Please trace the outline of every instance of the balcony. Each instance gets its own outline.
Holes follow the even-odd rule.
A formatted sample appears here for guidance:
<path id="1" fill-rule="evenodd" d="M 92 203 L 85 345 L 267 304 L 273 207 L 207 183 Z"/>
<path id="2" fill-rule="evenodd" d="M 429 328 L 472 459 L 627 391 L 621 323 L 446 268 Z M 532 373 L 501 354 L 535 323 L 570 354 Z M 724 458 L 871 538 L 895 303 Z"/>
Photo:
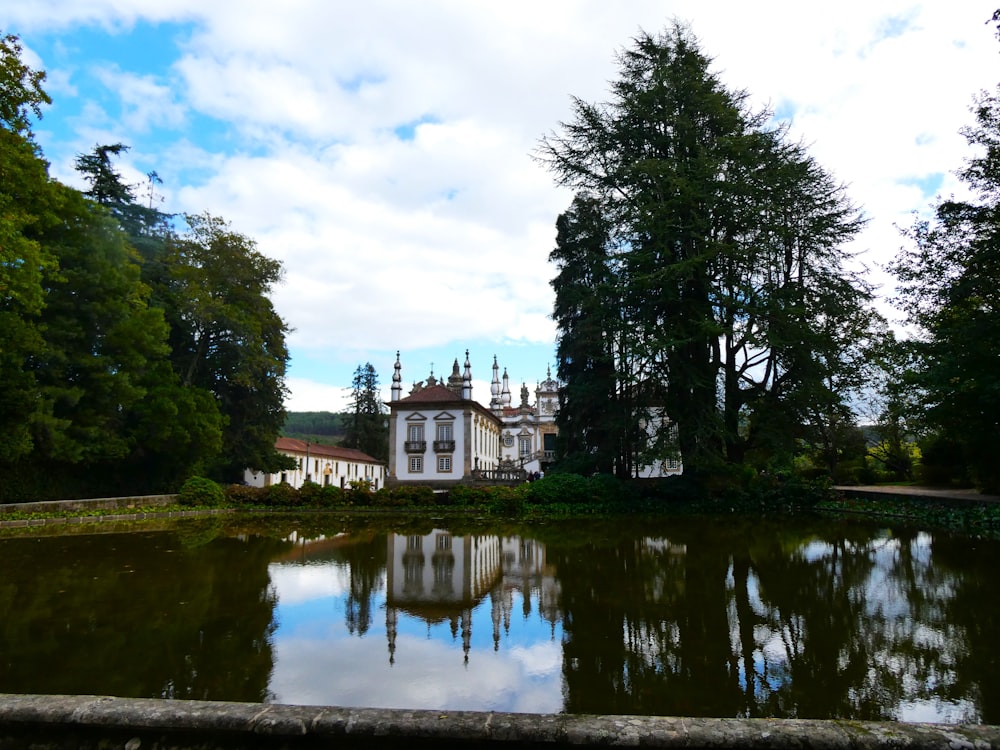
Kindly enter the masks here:
<path id="1" fill-rule="evenodd" d="M 404 451 L 408 453 L 424 453 L 426 450 L 426 441 L 420 440 L 422 441 L 404 441 Z"/>
<path id="2" fill-rule="evenodd" d="M 455 440 L 435 440 L 433 444 L 433 451 L 441 453 L 452 453 L 455 449 Z"/>

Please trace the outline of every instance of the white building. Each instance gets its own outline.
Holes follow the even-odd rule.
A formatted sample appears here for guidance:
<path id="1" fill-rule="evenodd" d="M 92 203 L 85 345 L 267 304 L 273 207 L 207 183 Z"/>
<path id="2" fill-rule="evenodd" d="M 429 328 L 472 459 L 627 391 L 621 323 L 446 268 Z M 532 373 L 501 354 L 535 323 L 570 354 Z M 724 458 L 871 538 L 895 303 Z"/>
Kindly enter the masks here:
<path id="1" fill-rule="evenodd" d="M 508 373 L 505 368 L 501 379 L 498 364 L 494 357 L 490 410 L 500 418 L 503 424 L 501 436 L 501 467 L 523 469 L 530 474 L 543 473 L 554 460 L 558 430 L 555 421 L 559 405 L 559 382 L 551 378 L 551 369 L 547 370 L 546 379 L 536 386 L 534 404 L 529 403 L 529 389 L 523 382 L 520 389 L 520 402 L 515 406 L 512 402 Z"/>
<path id="2" fill-rule="evenodd" d="M 426 382 L 415 382 L 408 396 L 403 396 L 400 358 L 398 351 L 392 381 L 390 421 L 389 484 L 420 483 L 442 488 L 459 483 L 511 483 L 544 473 L 555 459 L 560 385 L 548 369 L 544 380 L 536 384 L 532 403 L 527 383 L 521 383 L 518 403 L 513 400 L 509 376 L 505 368 L 501 376 L 499 364 L 494 356 L 489 408 L 473 400 L 471 367 L 467 351 L 462 373 L 456 358 L 450 377 L 445 381 L 430 375 Z M 683 468 L 678 457 L 670 456 L 640 467 L 634 476 L 644 478 L 663 477 L 682 473 Z M 664 428 L 664 418 L 656 417 L 643 424 L 651 436 Z"/>
<path id="3" fill-rule="evenodd" d="M 391 391 L 389 437 L 389 484 L 412 483 L 444 487 L 472 481 L 474 472 L 496 469 L 500 461 L 499 448 L 502 423 L 499 417 L 472 399 L 472 380 L 470 364 L 466 355 L 464 374 L 459 374 L 457 359 L 451 376 L 445 384 L 431 374 L 426 383 L 416 382 L 407 397 L 402 396 L 401 364 L 397 353 Z"/>
<path id="4" fill-rule="evenodd" d="M 295 469 L 273 474 L 267 474 L 246 470 L 244 482 L 251 486 L 262 487 L 284 482 L 298 489 L 306 480 L 325 486 L 331 485 L 349 489 L 352 481 L 368 481 L 373 491 L 385 486 L 387 471 L 384 463 L 358 450 L 336 446 L 323 445 L 290 438 L 282 437 L 275 442 L 276 451 L 294 459 L 298 465 Z"/>

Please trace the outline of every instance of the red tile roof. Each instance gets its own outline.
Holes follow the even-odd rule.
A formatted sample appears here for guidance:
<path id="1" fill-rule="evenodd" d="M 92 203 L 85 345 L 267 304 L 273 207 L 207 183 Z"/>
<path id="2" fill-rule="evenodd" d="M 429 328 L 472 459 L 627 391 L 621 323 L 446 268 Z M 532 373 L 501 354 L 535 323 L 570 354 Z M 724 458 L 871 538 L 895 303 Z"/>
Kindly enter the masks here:
<path id="1" fill-rule="evenodd" d="M 423 403 L 458 402 L 462 400 L 461 395 L 455 393 L 446 387 L 440 385 L 426 386 L 418 392 L 401 399 L 395 403 L 404 403 L 408 404 Z"/>
<path id="2" fill-rule="evenodd" d="M 380 465 L 382 462 L 358 450 L 309 442 L 308 447 L 309 455 L 315 457 L 327 457 L 342 460 Z M 307 445 L 305 441 L 281 436 L 275 443 L 275 449 L 282 452 L 307 453 Z"/>

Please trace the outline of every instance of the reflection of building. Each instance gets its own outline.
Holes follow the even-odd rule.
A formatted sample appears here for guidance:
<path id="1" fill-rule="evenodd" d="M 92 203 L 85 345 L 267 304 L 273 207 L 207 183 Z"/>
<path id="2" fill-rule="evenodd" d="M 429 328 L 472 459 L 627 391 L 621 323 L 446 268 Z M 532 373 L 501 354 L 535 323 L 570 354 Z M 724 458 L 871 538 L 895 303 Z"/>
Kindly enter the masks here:
<path id="1" fill-rule="evenodd" d="M 529 389 L 522 383 L 519 404 L 513 405 L 507 371 L 500 376 L 499 366 L 494 357 L 490 407 L 486 408 L 473 399 L 471 367 L 467 351 L 463 370 L 460 374 L 458 359 L 454 362 L 451 376 L 444 380 L 431 374 L 427 380 L 415 383 L 408 396 L 402 396 L 401 364 L 398 353 L 394 369 L 390 407 L 390 443 L 389 484 L 418 483 L 442 487 L 467 482 L 522 482 L 526 474 L 545 470 L 555 457 L 556 422 L 559 383 L 551 378 L 551 371 L 535 390 L 535 404 L 529 404 Z"/>
<path id="2" fill-rule="evenodd" d="M 463 652 L 467 661 L 471 643 L 473 610 L 488 596 L 491 604 L 494 648 L 498 649 L 502 630 L 509 629 L 514 591 L 522 592 L 524 615 L 530 614 L 532 596 L 536 596 L 539 614 L 554 625 L 559 620 L 558 601 L 558 585 L 554 573 L 545 561 L 545 547 L 538 542 L 517 537 L 477 536 L 454 536 L 442 529 L 423 535 L 388 535 L 386 621 L 390 661 L 394 660 L 399 615 L 403 614 L 422 620 L 429 625 L 450 622 L 453 638 L 461 632 Z"/>
<path id="3" fill-rule="evenodd" d="M 283 437 L 275 442 L 276 451 L 294 459 L 297 464 L 295 469 L 274 474 L 246 471 L 244 480 L 248 485 L 260 487 L 284 482 L 298 488 L 307 480 L 324 486 L 331 485 L 345 488 L 353 481 L 367 480 L 375 490 L 385 485 L 386 467 L 382 462 L 358 450 L 334 446 L 324 445 Z"/>

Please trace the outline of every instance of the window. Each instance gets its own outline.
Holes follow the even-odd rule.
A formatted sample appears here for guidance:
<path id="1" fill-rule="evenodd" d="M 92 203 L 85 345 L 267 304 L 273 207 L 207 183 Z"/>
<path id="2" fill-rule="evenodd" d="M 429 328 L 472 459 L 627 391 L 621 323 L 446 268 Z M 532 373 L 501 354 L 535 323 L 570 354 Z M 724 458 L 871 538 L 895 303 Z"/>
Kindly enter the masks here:
<path id="1" fill-rule="evenodd" d="M 423 456 L 410 456 L 409 461 L 409 473 L 421 473 L 423 470 Z"/>
<path id="2" fill-rule="evenodd" d="M 453 422 L 446 422 L 436 423 L 435 428 L 435 439 L 433 447 L 435 452 L 442 453 L 452 453 L 455 449 Z"/>
<path id="3" fill-rule="evenodd" d="M 408 424 L 407 440 L 411 442 L 424 441 L 424 426 L 421 424 Z"/>
<path id="4" fill-rule="evenodd" d="M 438 468 L 438 472 L 450 472 L 452 467 L 452 456 L 438 456 L 437 466 Z"/>
<path id="5" fill-rule="evenodd" d="M 531 439 L 528 437 L 520 437 L 519 440 L 519 455 L 523 457 L 530 455 L 531 451 Z"/>

